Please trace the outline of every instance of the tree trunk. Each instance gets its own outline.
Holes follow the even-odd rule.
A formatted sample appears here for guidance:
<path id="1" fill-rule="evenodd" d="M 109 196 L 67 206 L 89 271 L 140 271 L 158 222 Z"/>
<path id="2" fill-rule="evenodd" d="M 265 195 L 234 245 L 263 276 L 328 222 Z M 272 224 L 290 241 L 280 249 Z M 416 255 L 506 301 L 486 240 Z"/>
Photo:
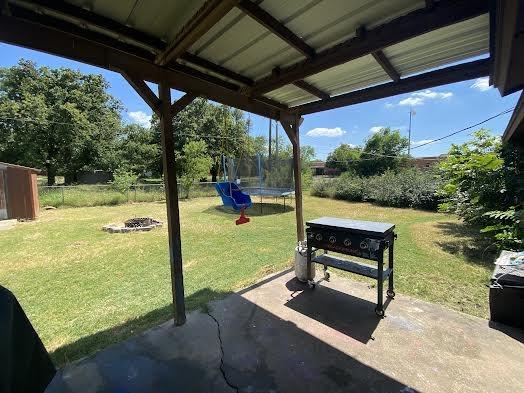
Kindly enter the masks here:
<path id="1" fill-rule="evenodd" d="M 51 164 L 47 163 L 46 164 L 47 180 L 47 184 L 48 186 L 52 186 L 55 185 L 56 170 Z"/>
<path id="2" fill-rule="evenodd" d="M 218 165 L 217 164 L 213 164 L 210 171 L 212 177 L 211 181 L 213 182 L 217 182 L 218 169 Z"/>

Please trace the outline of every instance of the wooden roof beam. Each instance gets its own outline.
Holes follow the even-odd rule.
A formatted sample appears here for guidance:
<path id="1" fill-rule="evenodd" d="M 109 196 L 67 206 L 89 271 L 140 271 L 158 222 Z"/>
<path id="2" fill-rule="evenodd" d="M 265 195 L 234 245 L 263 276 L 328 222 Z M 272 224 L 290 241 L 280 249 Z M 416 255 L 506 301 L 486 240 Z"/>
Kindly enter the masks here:
<path id="1" fill-rule="evenodd" d="M 181 30 L 173 41 L 169 43 L 165 50 L 157 56 L 155 62 L 160 65 L 165 65 L 179 57 L 185 52 L 200 38 L 234 7 L 239 3 L 239 0 L 207 0 L 205 4 L 201 7 L 193 17 Z"/>
<path id="2" fill-rule="evenodd" d="M 392 80 L 396 82 L 400 80 L 400 75 L 383 52 L 382 50 L 378 50 L 374 52 L 373 51 L 372 55 L 377 62 L 379 64 Z"/>
<path id="3" fill-rule="evenodd" d="M 521 94 L 516 106 L 509 121 L 502 138 L 503 141 L 506 142 L 510 140 L 513 142 L 518 143 L 524 146 L 524 92 Z"/>
<path id="4" fill-rule="evenodd" d="M 74 21 L 79 25 L 86 29 L 96 29 L 112 36 L 116 36 L 126 41 L 148 49 L 152 51 L 160 51 L 165 47 L 165 43 L 161 40 L 146 33 L 144 33 L 106 17 L 94 13 L 85 9 L 63 1 L 53 0 L 10 0 L 11 3 L 19 7 L 36 10 L 45 14 L 51 14 L 60 16 Z"/>
<path id="5" fill-rule="evenodd" d="M 220 85 L 203 80 L 195 76 L 181 71 L 159 66 L 153 63 L 153 57 L 149 54 L 137 52 L 136 49 L 103 35 L 90 32 L 50 17 L 25 11 L 22 15 L 8 16 L 0 15 L 0 42 L 25 47 L 82 62 L 121 73 L 125 72 L 137 78 L 155 83 L 167 82 L 172 88 L 212 100 L 224 104 L 277 120 L 294 118 L 287 107 L 264 97 L 256 98 L 251 98 Z M 27 20 L 31 16 L 36 20 Z"/>
<path id="6" fill-rule="evenodd" d="M 249 0 L 241 0 L 237 7 L 245 13 L 268 29 L 306 57 L 310 59 L 316 56 L 315 50 L 282 23 L 258 5 Z"/>
<path id="7" fill-rule="evenodd" d="M 291 108 L 292 111 L 300 115 L 309 114 L 366 102 L 409 92 L 426 89 L 446 84 L 453 83 L 485 76 L 489 75 L 490 67 L 490 59 L 488 58 L 448 67 L 410 77 L 404 78 L 397 82 L 391 82 L 336 96 L 328 99 L 301 105 Z"/>
<path id="8" fill-rule="evenodd" d="M 394 82 L 400 80 L 400 75 L 383 52 L 382 50 L 378 50 L 371 53 L 376 61 L 383 69 Z M 364 38 L 367 32 L 365 25 L 360 27 L 356 29 L 356 37 L 360 38 Z"/>
<path id="9" fill-rule="evenodd" d="M 313 85 L 303 80 L 299 80 L 299 81 L 292 82 L 295 86 L 321 99 L 329 99 L 330 95 Z"/>
<path id="10" fill-rule="evenodd" d="M 496 7 L 493 11 L 491 22 L 496 24 L 490 28 L 495 30 L 492 40 L 491 53 L 494 55 L 493 60 L 493 70 L 492 81 L 494 85 L 499 91 L 502 96 L 508 95 L 524 88 L 524 74 L 522 71 L 524 68 L 524 3 L 520 0 L 505 0 L 496 2 Z"/>
<path id="11" fill-rule="evenodd" d="M 141 48 L 146 48 L 156 55 L 161 52 L 166 48 L 164 42 L 157 38 L 122 24 L 66 2 L 53 0 L 32 0 L 30 3 L 25 0 L 11 0 L 15 5 L 29 10 L 38 8 L 40 11 L 47 12 L 76 21 L 77 25 L 81 26 L 89 31 L 95 28 L 111 37 L 117 36 L 127 42 L 136 45 Z M 180 56 L 181 59 L 210 71 L 246 85 L 251 85 L 255 82 L 253 80 L 212 62 L 190 53 L 186 52 Z M 6 5 L 8 0 L 0 0 L 5 2 Z M 173 61 L 169 65 L 177 63 Z"/>
<path id="12" fill-rule="evenodd" d="M 252 86 L 254 84 L 254 80 L 223 67 L 186 51 L 180 58 L 180 59 L 203 68 L 214 73 L 230 79 L 248 86 Z M 294 82 L 294 85 L 321 99 L 326 99 L 331 96 L 308 82 L 302 80 Z M 192 71 L 204 75 L 203 73 L 195 69 Z M 181 65 L 177 64 L 173 68 L 180 68 Z M 223 81 L 225 85 L 230 83 Z M 216 79 L 215 77 L 209 76 L 208 77 Z"/>
<path id="13" fill-rule="evenodd" d="M 355 37 L 319 53 L 313 58 L 304 60 L 282 69 L 278 75 L 270 75 L 257 81 L 254 86 L 249 89 L 248 93 L 254 97 L 277 89 L 281 87 L 336 66 L 369 54 L 398 43 L 434 30 L 444 27 L 487 13 L 489 9 L 489 1 L 467 0 L 442 0 L 435 3 L 433 7 L 418 9 L 366 32 L 365 37 Z"/>
<path id="14" fill-rule="evenodd" d="M 126 72 L 120 73 L 139 95 L 160 118 L 160 113 L 161 101 L 157 96 L 142 79 Z"/>
<path id="15" fill-rule="evenodd" d="M 254 80 L 243 75 L 237 73 L 229 69 L 214 63 L 206 59 L 200 57 L 189 52 L 186 52 L 180 56 L 180 59 L 200 67 L 233 80 L 249 86 L 253 84 Z"/>
<path id="16" fill-rule="evenodd" d="M 193 94 L 187 93 L 181 97 L 177 100 L 171 104 L 171 116 L 175 116 L 187 107 L 193 100 L 197 98 L 197 96 Z"/>
<path id="17" fill-rule="evenodd" d="M 152 53 L 156 54 L 164 50 L 165 44 L 159 39 L 148 34 L 144 33 L 105 17 L 95 14 L 90 11 L 62 1 L 48 0 L 33 0 L 29 2 L 25 0 L 10 0 L 23 15 L 37 8 L 40 12 L 49 13 L 75 21 L 77 25 L 77 30 L 84 29 L 90 32 L 96 31 L 103 32 L 108 36 L 108 38 L 117 36 L 130 44 L 137 45 L 138 48 L 145 48 Z M 244 85 L 250 86 L 254 84 L 254 80 L 189 52 L 185 52 L 180 57 L 180 59 L 218 75 L 229 79 Z M 237 90 L 237 87 L 226 81 L 221 81 L 217 78 L 210 75 L 207 77 L 203 72 L 193 69 L 194 73 L 198 76 L 205 76 L 204 80 L 211 80 L 214 82 L 222 82 L 225 87 Z M 175 61 L 172 61 L 166 66 L 181 70 L 183 67 L 187 72 L 189 68 L 180 65 Z M 8 5 L 7 0 L 0 0 L 3 4 Z"/>

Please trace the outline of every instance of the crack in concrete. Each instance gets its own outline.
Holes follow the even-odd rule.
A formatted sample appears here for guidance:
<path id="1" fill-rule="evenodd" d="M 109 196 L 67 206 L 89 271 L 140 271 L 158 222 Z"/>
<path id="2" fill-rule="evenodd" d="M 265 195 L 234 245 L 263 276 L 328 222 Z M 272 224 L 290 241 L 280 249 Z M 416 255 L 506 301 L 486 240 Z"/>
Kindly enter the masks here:
<path id="1" fill-rule="evenodd" d="M 206 314 L 211 318 L 213 319 L 217 326 L 219 344 L 220 344 L 221 357 L 220 362 L 220 370 L 224 380 L 229 387 L 233 389 L 238 393 L 239 391 L 239 387 L 230 382 L 226 374 L 224 367 L 224 351 L 221 333 L 220 325 L 217 319 L 212 315 L 208 312 Z"/>

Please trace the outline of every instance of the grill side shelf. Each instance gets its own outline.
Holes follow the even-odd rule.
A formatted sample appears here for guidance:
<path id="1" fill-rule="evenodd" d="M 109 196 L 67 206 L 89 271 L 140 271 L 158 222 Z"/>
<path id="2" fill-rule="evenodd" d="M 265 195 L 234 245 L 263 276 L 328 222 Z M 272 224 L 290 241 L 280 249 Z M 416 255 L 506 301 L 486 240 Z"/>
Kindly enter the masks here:
<path id="1" fill-rule="evenodd" d="M 311 262 L 317 263 L 342 270 L 371 278 L 378 279 L 378 271 L 377 267 L 366 264 L 332 256 L 327 254 L 322 254 L 312 259 Z M 391 269 L 387 268 L 383 270 L 382 275 L 383 279 L 387 278 L 391 274 Z"/>

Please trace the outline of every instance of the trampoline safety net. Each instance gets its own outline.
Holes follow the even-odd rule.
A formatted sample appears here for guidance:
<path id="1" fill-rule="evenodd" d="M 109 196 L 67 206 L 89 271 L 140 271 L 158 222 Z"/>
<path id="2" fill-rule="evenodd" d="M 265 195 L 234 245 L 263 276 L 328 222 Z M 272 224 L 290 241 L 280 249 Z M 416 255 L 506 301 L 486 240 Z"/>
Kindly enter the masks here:
<path id="1" fill-rule="evenodd" d="M 248 157 L 236 160 L 230 159 L 226 162 L 228 176 L 232 181 L 236 182 L 243 191 L 251 195 L 270 196 L 286 196 L 294 194 L 293 158 L 284 158 L 273 156 L 269 158 L 263 155 L 258 155 L 253 157 Z"/>

